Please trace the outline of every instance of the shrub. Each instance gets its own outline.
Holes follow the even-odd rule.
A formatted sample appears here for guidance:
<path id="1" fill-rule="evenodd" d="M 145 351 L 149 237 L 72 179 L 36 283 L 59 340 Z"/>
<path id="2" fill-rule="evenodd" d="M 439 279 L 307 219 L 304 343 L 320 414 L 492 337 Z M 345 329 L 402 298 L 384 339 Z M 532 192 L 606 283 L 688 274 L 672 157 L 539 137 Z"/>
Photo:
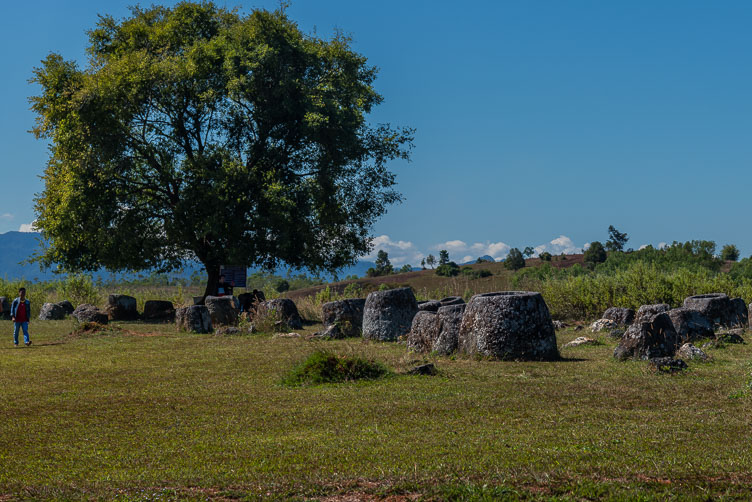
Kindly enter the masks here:
<path id="1" fill-rule="evenodd" d="M 454 262 L 450 262 L 440 265 L 436 269 L 436 274 L 440 276 L 447 277 L 452 277 L 457 275 L 460 273 L 460 269 L 458 265 Z"/>
<path id="2" fill-rule="evenodd" d="M 715 251 L 715 243 L 711 241 L 696 240 L 683 243 L 674 242 L 670 245 L 659 249 L 649 246 L 639 250 L 628 253 L 616 252 L 609 254 L 606 260 L 597 267 L 599 272 L 614 271 L 627 268 L 633 264 L 639 262 L 651 264 L 664 271 L 673 271 L 681 269 L 720 271 L 723 261 L 714 255 Z"/>
<path id="3" fill-rule="evenodd" d="M 733 279 L 737 280 L 744 279 L 752 279 L 752 258 L 744 258 L 738 262 L 733 264 L 730 269 L 729 273 Z"/>
<path id="4" fill-rule="evenodd" d="M 513 247 L 509 252 L 504 262 L 504 267 L 509 270 L 517 270 L 525 267 L 525 261 L 523 256 L 519 249 Z"/>
<path id="5" fill-rule="evenodd" d="M 86 303 L 95 305 L 99 304 L 100 298 L 100 294 L 92 281 L 91 277 L 84 275 L 70 275 L 58 284 L 57 293 L 61 300 L 69 300 L 75 305 Z"/>
<path id="6" fill-rule="evenodd" d="M 491 276 L 493 275 L 491 271 L 486 269 L 480 269 L 476 270 L 468 266 L 462 268 L 461 272 L 463 276 L 465 276 L 471 279 L 477 279 Z"/>
<path id="7" fill-rule="evenodd" d="M 738 261 L 740 253 L 738 249 L 735 245 L 731 244 L 727 244 L 722 248 L 721 255 L 721 259 L 725 261 Z"/>
<path id="8" fill-rule="evenodd" d="M 338 356 L 330 352 L 318 349 L 298 365 L 283 379 L 283 384 L 289 386 L 313 385 L 346 382 L 361 380 L 372 380 L 380 378 L 388 374 L 389 370 L 381 363 L 354 356 Z"/>
<path id="9" fill-rule="evenodd" d="M 603 244 L 598 241 L 593 241 L 585 252 L 583 258 L 585 263 L 587 263 L 591 268 L 596 266 L 597 264 L 605 262 L 607 258 L 607 254 Z"/>
<path id="10" fill-rule="evenodd" d="M 540 261 L 548 262 L 552 261 L 552 257 L 551 253 L 548 252 L 544 252 L 540 254 L 539 257 L 542 260 Z"/>
<path id="11" fill-rule="evenodd" d="M 274 288 L 278 293 L 282 293 L 287 291 L 290 289 L 290 285 L 288 281 L 284 279 L 280 279 L 275 285 Z"/>

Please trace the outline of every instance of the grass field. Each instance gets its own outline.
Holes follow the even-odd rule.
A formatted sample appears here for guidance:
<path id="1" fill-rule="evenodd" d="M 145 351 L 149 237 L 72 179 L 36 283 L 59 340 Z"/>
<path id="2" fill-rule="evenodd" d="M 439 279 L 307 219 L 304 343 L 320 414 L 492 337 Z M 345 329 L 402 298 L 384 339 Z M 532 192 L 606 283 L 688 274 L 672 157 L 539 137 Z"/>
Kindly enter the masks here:
<path id="1" fill-rule="evenodd" d="M 615 342 L 603 337 L 601 345 L 561 350 L 565 360 L 553 363 L 484 361 L 461 358 L 426 358 L 408 354 L 403 344 L 275 338 L 265 334 L 226 337 L 177 333 L 174 326 L 118 323 L 106 333 L 71 335 L 71 321 L 32 322 L 33 346 L 13 348 L 10 322 L 0 322 L 3 338 L 0 353 L 0 500 L 255 500 L 259 499 L 386 500 L 636 500 L 749 500 L 752 496 L 752 388 L 752 345 L 731 345 L 711 351 L 713 362 L 693 364 L 681 375 L 655 375 L 641 362 L 617 363 L 611 356 Z M 289 388 L 279 383 L 289 370 L 317 348 L 372 358 L 386 364 L 393 373 L 378 381 Z M 408 376 L 400 373 L 423 359 L 432 360 L 441 372 L 438 376 Z M 557 336 L 560 345 L 583 333 L 566 330 Z"/>

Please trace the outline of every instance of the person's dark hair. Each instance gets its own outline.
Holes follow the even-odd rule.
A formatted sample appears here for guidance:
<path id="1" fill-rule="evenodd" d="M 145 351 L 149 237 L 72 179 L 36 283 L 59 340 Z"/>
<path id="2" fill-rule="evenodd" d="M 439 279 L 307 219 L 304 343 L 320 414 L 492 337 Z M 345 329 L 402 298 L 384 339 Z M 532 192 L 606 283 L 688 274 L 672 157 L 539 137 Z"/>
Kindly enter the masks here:
<path id="1" fill-rule="evenodd" d="M 20 287 L 18 291 L 20 293 L 22 291 L 24 291 L 25 293 L 26 289 L 25 287 Z"/>

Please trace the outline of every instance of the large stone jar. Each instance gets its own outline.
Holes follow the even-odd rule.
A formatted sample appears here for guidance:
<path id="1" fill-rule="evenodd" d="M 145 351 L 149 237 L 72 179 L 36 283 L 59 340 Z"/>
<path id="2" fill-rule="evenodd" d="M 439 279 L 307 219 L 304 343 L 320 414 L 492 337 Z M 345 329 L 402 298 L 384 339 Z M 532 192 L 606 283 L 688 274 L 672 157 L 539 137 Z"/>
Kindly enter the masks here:
<path id="1" fill-rule="evenodd" d="M 235 298 L 231 296 L 207 296 L 205 299 L 205 304 L 209 312 L 213 326 L 234 326 L 238 324 L 238 311 L 235 305 Z"/>
<path id="2" fill-rule="evenodd" d="M 369 294 L 365 302 L 363 322 L 363 338 L 378 341 L 393 341 L 410 332 L 413 319 L 418 311 L 418 305 L 411 288 L 399 288 L 385 291 L 377 291 Z"/>
<path id="3" fill-rule="evenodd" d="M 256 311 L 256 316 L 265 316 L 269 315 L 273 312 L 286 327 L 290 329 L 303 329 L 302 321 L 295 303 L 291 299 L 283 298 L 264 301 L 258 304 Z"/>
<path id="4" fill-rule="evenodd" d="M 729 324 L 729 320 L 731 309 L 731 303 L 730 299 L 726 294 L 720 293 L 707 294 L 691 296 L 685 299 L 683 303 L 683 307 L 700 312 L 714 324 L 725 325 Z"/>
<path id="5" fill-rule="evenodd" d="M 196 333 L 209 333 L 213 331 L 210 312 L 206 306 L 202 305 L 193 305 L 186 307 L 180 308 L 176 310 L 176 324 L 178 329 Z"/>
<path id="6" fill-rule="evenodd" d="M 459 350 L 467 354 L 474 354 L 501 359 L 524 360 L 554 360 L 559 358 L 554 327 L 547 306 L 540 293 L 521 291 L 508 291 L 474 295 L 467 304 L 460 329 L 459 340 Z"/>
<path id="7" fill-rule="evenodd" d="M 111 320 L 122 321 L 137 320 L 139 317 L 137 309 L 137 299 L 131 296 L 118 294 L 110 294 L 108 297 L 108 306 L 106 312 Z"/>
<path id="8" fill-rule="evenodd" d="M 444 355 L 448 355 L 454 353 L 458 347 L 459 333 L 466 306 L 464 302 L 460 304 L 455 303 L 441 307 L 437 313 L 439 328 L 438 336 L 433 342 L 432 351 Z"/>
<path id="9" fill-rule="evenodd" d="M 344 337 L 360 336 L 362 328 L 365 299 L 359 298 L 355 299 L 348 299 L 330 302 L 326 303 L 322 305 L 322 316 L 323 324 L 327 327 L 332 326 L 336 326 Z"/>

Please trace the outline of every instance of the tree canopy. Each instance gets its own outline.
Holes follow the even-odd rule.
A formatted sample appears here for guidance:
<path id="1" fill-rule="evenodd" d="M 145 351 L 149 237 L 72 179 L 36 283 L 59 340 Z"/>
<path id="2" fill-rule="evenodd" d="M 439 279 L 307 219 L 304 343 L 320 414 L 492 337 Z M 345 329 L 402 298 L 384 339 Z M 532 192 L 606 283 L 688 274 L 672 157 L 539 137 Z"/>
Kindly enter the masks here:
<path id="1" fill-rule="evenodd" d="M 627 234 L 620 232 L 611 224 L 608 228 L 609 239 L 606 242 L 605 249 L 608 251 L 623 251 L 626 243 L 629 239 Z"/>
<path id="2" fill-rule="evenodd" d="M 733 244 L 724 245 L 721 251 L 721 259 L 727 261 L 736 261 L 739 259 L 740 253 L 737 247 Z"/>
<path id="3" fill-rule="evenodd" d="M 53 52 L 35 70 L 32 81 L 40 85 L 41 94 L 30 99 L 38 120 L 33 133 L 51 143 L 51 154 L 43 177 L 44 191 L 36 197 L 37 226 L 48 245 L 37 258 L 45 265 L 57 264 L 64 270 L 89 271 L 103 267 L 113 270 L 174 269 L 186 260 L 198 260 L 207 268 L 209 292 L 222 264 L 273 267 L 281 265 L 333 271 L 350 264 L 370 250 L 370 228 L 390 204 L 402 200 L 387 164 L 394 159 L 409 159 L 413 130 L 368 124 L 366 117 L 383 99 L 372 86 L 378 71 L 350 47 L 351 39 L 338 33 L 330 41 L 302 33 L 283 11 L 255 10 L 246 15 L 207 3 L 182 2 L 173 7 L 133 8 L 129 17 L 119 20 L 104 15 L 89 33 L 88 63 L 85 69 Z"/>
<path id="4" fill-rule="evenodd" d="M 583 259 L 585 263 L 594 268 L 597 264 L 605 262 L 607 258 L 607 254 L 605 249 L 602 243 L 598 241 L 593 241 L 585 252 L 584 251 Z"/>
<path id="5" fill-rule="evenodd" d="M 449 263 L 449 254 L 447 250 L 440 250 L 439 255 L 439 265 L 443 265 Z"/>
<path id="6" fill-rule="evenodd" d="M 507 257 L 504 261 L 504 268 L 511 270 L 517 270 L 525 267 L 525 260 L 520 250 L 516 248 L 512 248 L 508 253 Z"/>

